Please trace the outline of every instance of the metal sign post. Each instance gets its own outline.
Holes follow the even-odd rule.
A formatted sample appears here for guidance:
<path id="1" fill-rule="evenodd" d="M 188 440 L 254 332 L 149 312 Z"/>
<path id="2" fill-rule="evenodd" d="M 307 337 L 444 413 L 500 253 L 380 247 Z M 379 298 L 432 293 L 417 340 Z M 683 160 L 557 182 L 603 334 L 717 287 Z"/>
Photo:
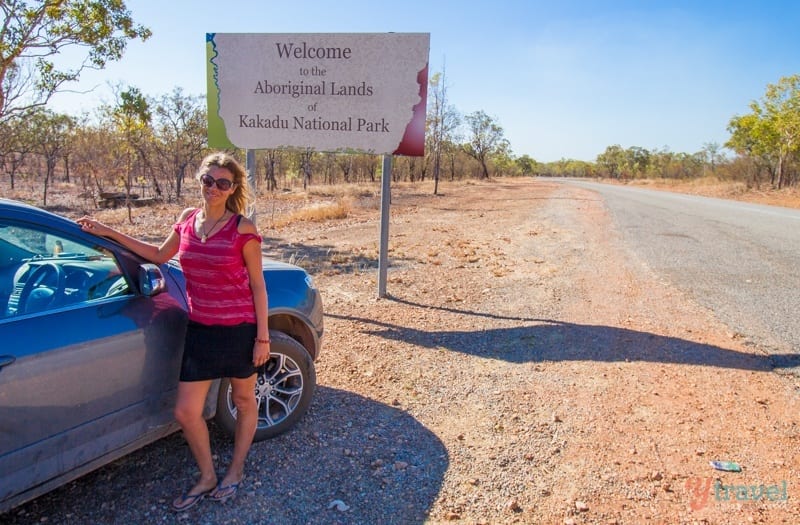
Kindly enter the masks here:
<path id="1" fill-rule="evenodd" d="M 378 298 L 386 298 L 388 258 L 388 245 L 390 214 L 390 205 L 391 199 L 390 190 L 392 159 L 392 155 L 383 155 L 383 163 L 382 174 L 380 235 L 378 279 Z"/>
<path id="2" fill-rule="evenodd" d="M 246 149 L 246 166 L 248 181 L 255 197 L 257 193 L 256 161 L 255 150 L 251 149 Z M 255 225 L 258 230 L 256 219 L 256 209 L 254 204 L 248 217 Z"/>

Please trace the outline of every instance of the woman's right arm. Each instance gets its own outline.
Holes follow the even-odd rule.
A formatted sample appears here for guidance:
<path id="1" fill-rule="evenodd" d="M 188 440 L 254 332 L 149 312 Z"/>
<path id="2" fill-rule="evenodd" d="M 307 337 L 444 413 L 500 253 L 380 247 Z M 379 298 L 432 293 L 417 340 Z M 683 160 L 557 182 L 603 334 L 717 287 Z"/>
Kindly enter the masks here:
<path id="1" fill-rule="evenodd" d="M 96 235 L 108 238 L 117 242 L 126 248 L 147 260 L 154 263 L 159 264 L 166 262 L 170 259 L 177 253 L 180 242 L 180 237 L 178 233 L 173 230 L 161 245 L 157 246 L 137 239 L 114 229 L 90 217 L 86 216 L 76 221 L 81 227 L 83 231 Z M 179 222 L 183 221 L 192 209 L 187 209 L 180 215 Z"/>

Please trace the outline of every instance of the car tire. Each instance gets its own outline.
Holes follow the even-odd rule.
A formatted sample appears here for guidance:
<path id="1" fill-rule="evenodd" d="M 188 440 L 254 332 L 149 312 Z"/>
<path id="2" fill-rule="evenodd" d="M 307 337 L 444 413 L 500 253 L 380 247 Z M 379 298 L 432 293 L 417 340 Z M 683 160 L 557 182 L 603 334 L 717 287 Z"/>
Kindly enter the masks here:
<path id="1" fill-rule="evenodd" d="M 291 428 L 304 415 L 311 403 L 316 386 L 316 375 L 313 360 L 305 348 L 297 341 L 282 332 L 271 332 L 270 359 L 258 372 L 255 389 L 258 405 L 258 424 L 254 441 L 260 441 L 278 436 Z M 227 433 L 234 436 L 237 411 L 232 399 L 232 391 L 229 379 L 222 379 L 219 390 L 215 419 Z"/>

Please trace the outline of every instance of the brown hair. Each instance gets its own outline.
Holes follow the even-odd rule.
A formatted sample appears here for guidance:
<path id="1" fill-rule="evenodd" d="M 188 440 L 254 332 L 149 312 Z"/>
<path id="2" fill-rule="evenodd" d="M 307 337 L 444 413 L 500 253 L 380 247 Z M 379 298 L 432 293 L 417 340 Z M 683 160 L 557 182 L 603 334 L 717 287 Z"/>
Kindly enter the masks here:
<path id="1" fill-rule="evenodd" d="M 226 208 L 235 213 L 245 215 L 249 215 L 249 209 L 253 202 L 253 194 L 251 190 L 245 169 L 238 161 L 231 156 L 223 152 L 217 152 L 208 155 L 204 158 L 199 167 L 195 177 L 198 181 L 205 174 L 209 172 L 212 167 L 218 167 L 227 169 L 233 176 L 234 190 L 228 197 L 226 203 Z"/>

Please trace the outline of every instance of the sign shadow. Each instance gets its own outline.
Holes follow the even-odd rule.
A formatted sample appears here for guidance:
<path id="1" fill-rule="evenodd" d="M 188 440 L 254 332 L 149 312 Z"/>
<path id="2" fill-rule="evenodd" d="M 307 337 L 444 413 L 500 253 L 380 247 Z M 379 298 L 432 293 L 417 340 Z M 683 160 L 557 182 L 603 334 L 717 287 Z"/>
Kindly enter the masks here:
<path id="1" fill-rule="evenodd" d="M 518 326 L 477 330 L 425 330 L 402 326 L 366 318 L 326 313 L 328 317 L 357 321 L 373 328 L 364 329 L 365 334 L 414 344 L 422 348 L 441 348 L 487 358 L 519 363 L 555 361 L 646 362 L 681 364 L 770 372 L 775 369 L 800 367 L 800 354 L 762 354 L 747 353 L 691 340 L 610 326 L 572 323 L 556 320 L 509 316 L 445 307 L 430 306 L 392 297 L 393 301 L 426 309 L 437 309 L 463 315 L 518 321 Z"/>

